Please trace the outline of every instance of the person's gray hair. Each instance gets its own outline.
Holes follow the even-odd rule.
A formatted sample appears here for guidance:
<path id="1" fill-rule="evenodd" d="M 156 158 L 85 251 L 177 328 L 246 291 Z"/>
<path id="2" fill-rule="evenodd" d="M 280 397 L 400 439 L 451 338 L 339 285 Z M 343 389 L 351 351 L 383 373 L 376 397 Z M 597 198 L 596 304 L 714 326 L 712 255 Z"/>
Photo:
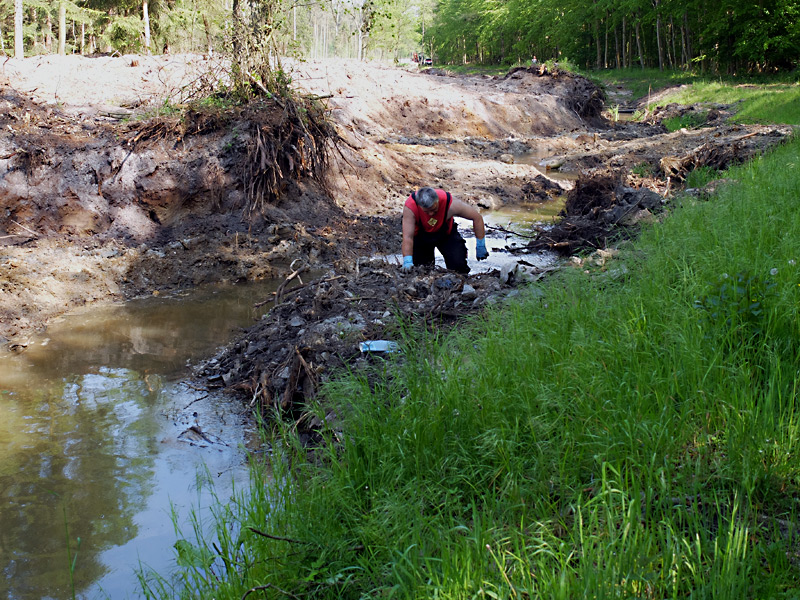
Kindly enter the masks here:
<path id="1" fill-rule="evenodd" d="M 429 210 L 435 205 L 439 198 L 437 192 L 432 188 L 428 187 L 424 187 L 419 189 L 415 195 L 415 199 L 418 206 L 424 210 Z"/>

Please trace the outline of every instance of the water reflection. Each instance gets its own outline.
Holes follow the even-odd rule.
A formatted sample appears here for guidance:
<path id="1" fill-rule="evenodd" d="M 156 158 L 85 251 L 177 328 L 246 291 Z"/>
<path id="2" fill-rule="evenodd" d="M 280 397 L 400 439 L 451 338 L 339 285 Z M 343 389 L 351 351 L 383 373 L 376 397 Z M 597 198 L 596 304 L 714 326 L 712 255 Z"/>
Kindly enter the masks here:
<path id="1" fill-rule="evenodd" d="M 177 381 L 187 361 L 209 354 L 258 317 L 252 304 L 266 298 L 276 285 L 256 285 L 201 290 L 182 298 L 154 298 L 118 306 L 96 307 L 65 318 L 50 327 L 47 336 L 32 341 L 26 353 L 0 355 L 0 598 L 72 598 L 73 586 L 79 598 L 139 598 L 135 568 L 141 563 L 165 572 L 172 563 L 175 535 L 170 515 L 170 502 L 186 515 L 190 506 L 211 503 L 197 488 L 198 469 L 205 464 L 221 498 L 237 482 L 247 481 L 242 447 L 248 442 L 246 416 L 239 406 Z M 179 435 L 194 425 L 218 443 L 185 443 Z M 76 555 L 74 573 L 69 560 Z"/>

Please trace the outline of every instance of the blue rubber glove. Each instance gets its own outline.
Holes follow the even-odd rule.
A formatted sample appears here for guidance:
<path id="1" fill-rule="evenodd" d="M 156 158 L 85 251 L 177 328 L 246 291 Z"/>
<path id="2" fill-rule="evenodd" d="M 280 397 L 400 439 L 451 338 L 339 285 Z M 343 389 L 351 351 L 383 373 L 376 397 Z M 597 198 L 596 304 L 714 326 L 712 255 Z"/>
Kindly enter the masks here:
<path id="1" fill-rule="evenodd" d="M 403 256 L 403 264 L 400 268 L 401 272 L 407 273 L 411 271 L 413 266 L 413 256 Z"/>
<path id="2" fill-rule="evenodd" d="M 489 254 L 486 248 L 485 243 L 485 239 L 476 239 L 476 256 L 479 261 L 488 258 Z"/>

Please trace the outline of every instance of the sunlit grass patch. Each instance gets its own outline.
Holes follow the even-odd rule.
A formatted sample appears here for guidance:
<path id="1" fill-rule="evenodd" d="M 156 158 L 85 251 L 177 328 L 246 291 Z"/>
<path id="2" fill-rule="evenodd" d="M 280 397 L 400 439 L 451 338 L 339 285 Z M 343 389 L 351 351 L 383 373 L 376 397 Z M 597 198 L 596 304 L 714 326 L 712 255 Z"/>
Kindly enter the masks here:
<path id="1" fill-rule="evenodd" d="M 772 84 L 733 84 L 718 82 L 699 82 L 681 89 L 661 100 L 660 103 L 671 102 L 682 104 L 707 103 L 739 104 L 734 120 L 743 123 L 769 123 L 800 124 L 800 85 L 780 83 Z"/>

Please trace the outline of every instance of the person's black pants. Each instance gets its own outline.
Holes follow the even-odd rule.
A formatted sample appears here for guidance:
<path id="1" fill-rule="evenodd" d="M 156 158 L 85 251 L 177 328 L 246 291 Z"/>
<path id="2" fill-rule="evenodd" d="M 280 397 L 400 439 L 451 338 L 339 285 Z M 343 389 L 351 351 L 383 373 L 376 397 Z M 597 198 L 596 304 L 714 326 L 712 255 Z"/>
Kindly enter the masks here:
<path id="1" fill-rule="evenodd" d="M 433 265 L 435 261 L 434 250 L 438 249 L 444 257 L 447 269 L 465 274 L 470 271 L 467 261 L 467 252 L 466 243 L 457 230 L 457 226 L 454 222 L 449 234 L 441 230 L 431 233 L 422 230 L 414 237 L 413 250 L 413 264 L 418 265 Z"/>

